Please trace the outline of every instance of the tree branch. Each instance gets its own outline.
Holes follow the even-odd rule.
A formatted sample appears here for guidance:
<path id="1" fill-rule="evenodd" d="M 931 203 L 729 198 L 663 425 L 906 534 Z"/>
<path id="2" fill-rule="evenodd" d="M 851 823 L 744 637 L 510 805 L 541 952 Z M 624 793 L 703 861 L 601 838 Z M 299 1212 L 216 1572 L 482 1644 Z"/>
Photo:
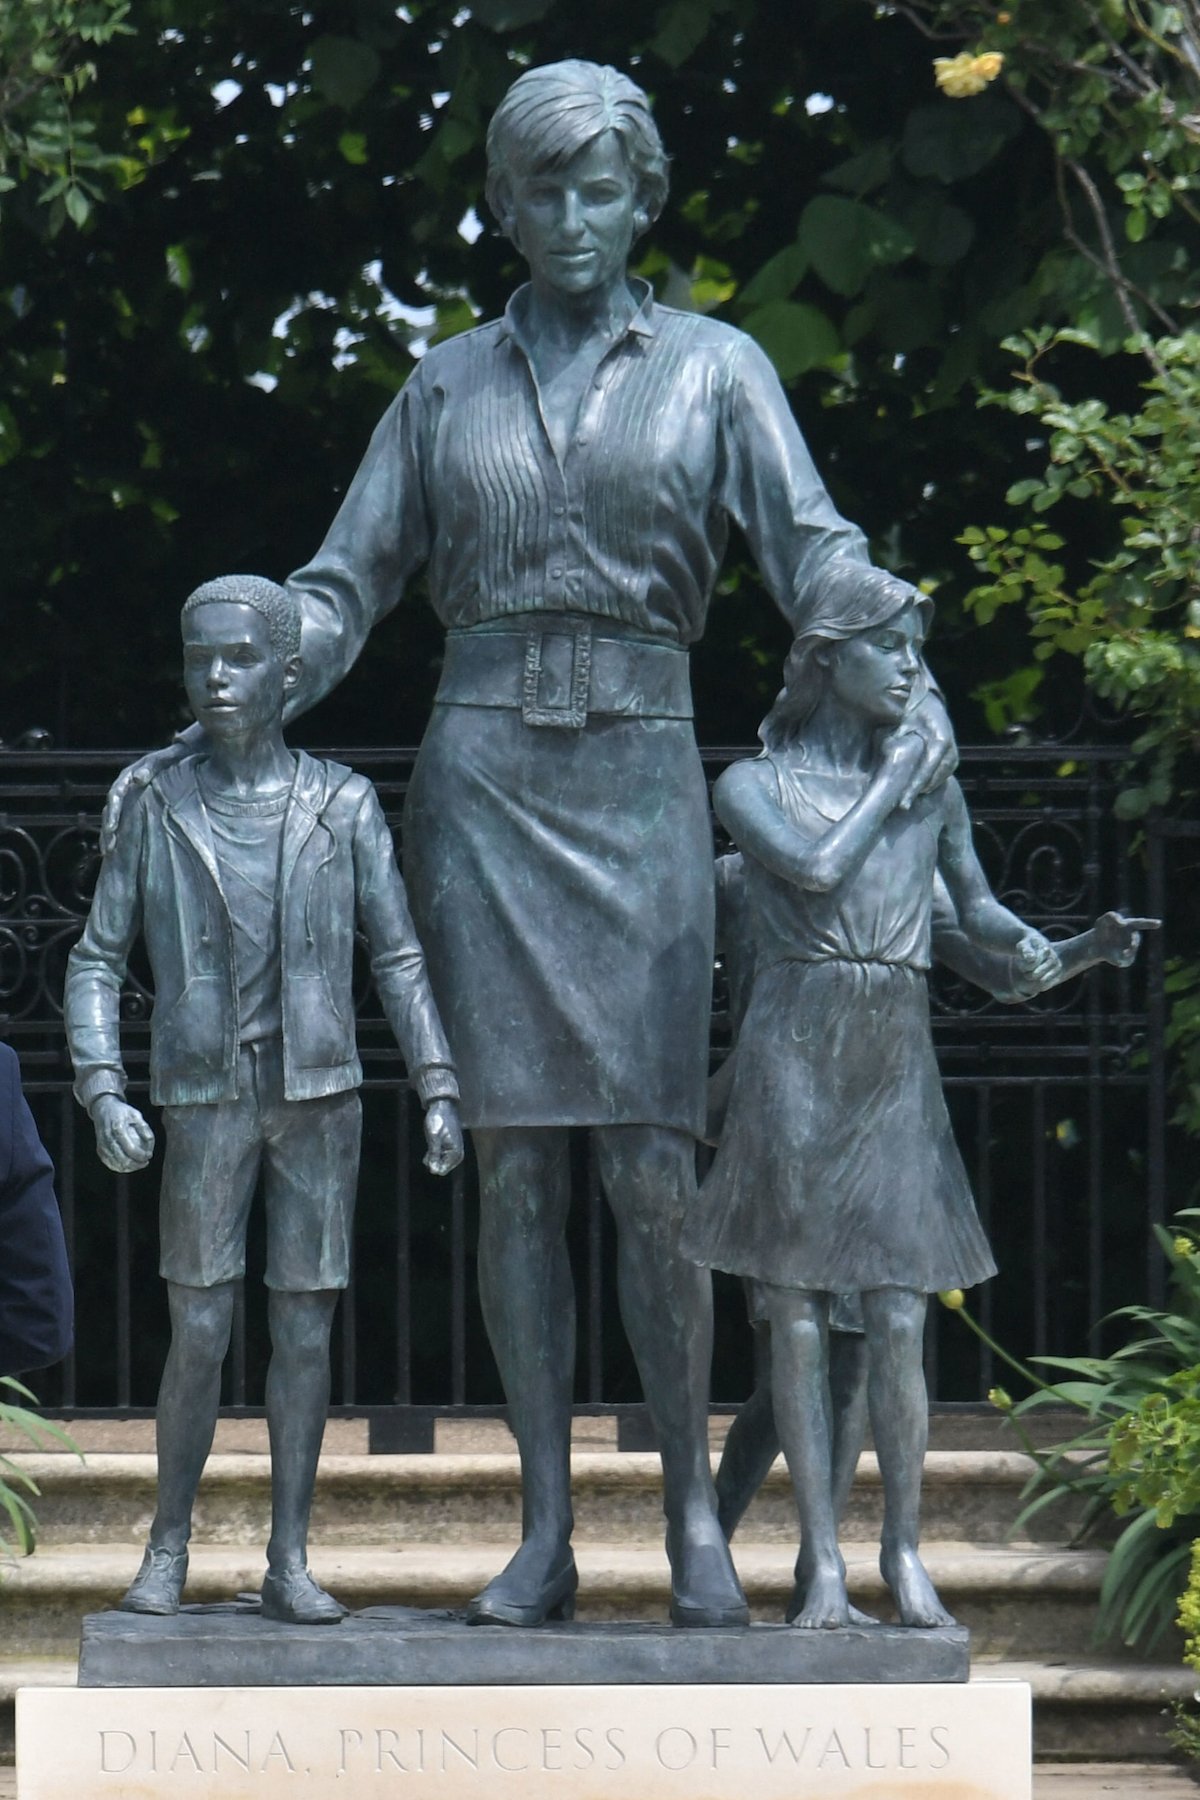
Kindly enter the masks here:
<path id="1" fill-rule="evenodd" d="M 1063 205 L 1067 233 L 1076 249 L 1104 271 L 1113 287 L 1132 336 L 1142 335 L 1142 328 L 1133 309 L 1131 295 L 1141 301 L 1170 335 L 1180 335 L 1181 325 L 1149 295 L 1132 282 L 1121 268 L 1102 198 L 1091 176 L 1077 160 L 1059 158 L 1059 167 L 1068 169 L 1085 195 L 1092 213 L 1101 245 L 1102 257 L 1098 258 L 1080 240 L 1074 230 L 1073 220 L 1059 173 L 1058 178 L 1060 201 Z M 1151 347 L 1147 347 L 1146 354 L 1157 374 L 1165 379 L 1167 371 Z"/>

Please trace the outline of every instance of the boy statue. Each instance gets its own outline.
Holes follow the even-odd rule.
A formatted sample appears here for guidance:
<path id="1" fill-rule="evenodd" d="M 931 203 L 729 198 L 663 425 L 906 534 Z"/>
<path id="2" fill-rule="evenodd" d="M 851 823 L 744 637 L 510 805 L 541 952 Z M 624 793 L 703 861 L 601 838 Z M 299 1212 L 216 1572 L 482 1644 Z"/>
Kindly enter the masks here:
<path id="1" fill-rule="evenodd" d="M 299 612 L 286 591 L 258 577 L 234 576 L 199 587 L 182 608 L 184 679 L 189 705 L 206 733 L 206 750 L 162 769 L 124 811 L 115 846 L 103 862 L 87 926 L 69 961 L 64 1009 L 78 1097 L 94 1123 L 101 1160 L 118 1173 L 145 1167 L 155 1147 L 150 1125 L 126 1100 L 119 1040 L 119 999 L 128 953 L 143 932 L 156 989 L 150 1052 L 150 1099 L 164 1108 L 166 1146 L 160 1205 L 161 1273 L 167 1280 L 172 1334 L 157 1406 L 158 1500 L 143 1563 L 121 1604 L 125 1611 L 169 1615 L 180 1607 L 196 1486 L 211 1446 L 238 1279 L 244 1274 L 247 1218 L 260 1167 L 264 1175 L 271 1354 L 265 1397 L 272 1463 L 272 1523 L 261 1609 L 271 1619 L 307 1624 L 337 1623 L 344 1611 L 306 1568 L 307 1527 L 329 1395 L 329 1336 L 338 1293 L 347 1284 L 361 1129 L 351 976 L 355 912 L 367 936 L 375 984 L 425 1110 L 426 1166 L 444 1175 L 462 1159 L 457 1083 L 378 797 L 365 777 L 284 746 L 282 707 L 301 674 Z"/>

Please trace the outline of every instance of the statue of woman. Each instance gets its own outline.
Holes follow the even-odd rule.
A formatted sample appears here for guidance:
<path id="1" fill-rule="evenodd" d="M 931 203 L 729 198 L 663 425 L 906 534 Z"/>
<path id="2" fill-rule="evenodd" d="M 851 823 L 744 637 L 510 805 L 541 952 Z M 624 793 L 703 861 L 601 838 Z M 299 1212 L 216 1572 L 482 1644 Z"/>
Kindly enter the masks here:
<path id="1" fill-rule="evenodd" d="M 620 1306 L 661 1446 L 674 1623 L 683 1626 L 744 1624 L 748 1613 L 716 1515 L 706 1436 L 711 1326 L 710 1276 L 678 1253 L 678 1229 L 695 1190 L 694 1140 L 703 1133 L 713 934 L 712 850 L 705 785 L 692 728 L 687 649 L 700 635 L 732 519 L 745 532 L 767 587 L 795 627 L 807 617 L 816 577 L 835 555 L 865 563 L 863 537 L 828 500 L 767 357 L 729 325 L 661 306 L 627 268 L 631 248 L 664 206 L 666 159 L 644 93 L 614 69 L 573 61 L 528 70 L 510 88 L 488 130 L 488 202 L 531 274 L 501 318 L 429 349 L 382 421 L 320 551 L 290 582 L 304 612 L 303 675 L 290 710 L 309 708 L 341 678 L 422 563 L 447 640 L 441 685 L 413 777 L 405 823 L 405 873 L 440 1012 L 455 1055 L 481 1179 L 479 1274 L 483 1310 L 523 1464 L 523 1544 L 468 1610 L 472 1621 L 530 1625 L 571 1613 L 575 1590 L 569 1456 L 575 1303 L 564 1237 L 569 1198 L 568 1128 L 592 1127 L 603 1188 L 617 1220 Z M 913 791 L 942 779 L 954 748 L 938 701 L 914 700 Z"/>

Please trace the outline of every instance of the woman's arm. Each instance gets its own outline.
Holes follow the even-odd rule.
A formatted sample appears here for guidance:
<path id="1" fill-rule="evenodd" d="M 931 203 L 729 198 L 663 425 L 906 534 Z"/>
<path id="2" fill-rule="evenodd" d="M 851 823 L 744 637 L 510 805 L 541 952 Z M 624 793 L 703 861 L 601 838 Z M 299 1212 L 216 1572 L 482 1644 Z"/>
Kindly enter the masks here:
<path id="1" fill-rule="evenodd" d="M 285 706 L 285 721 L 306 712 L 342 679 L 359 656 L 370 630 L 396 605 L 410 576 L 429 554 L 430 528 L 424 477 L 424 445 L 427 434 L 429 402 L 422 370 L 418 369 L 384 414 L 321 547 L 311 561 L 288 578 L 287 586 L 299 603 L 302 616 L 302 673 Z"/>
<path id="2" fill-rule="evenodd" d="M 837 512 L 816 468 L 772 363 L 752 339 L 742 336 L 727 365 L 720 424 L 718 501 L 744 532 L 766 586 L 794 632 L 802 631 L 816 609 L 823 570 L 831 560 L 840 559 L 866 564 L 870 559 L 863 532 Z M 923 666 L 909 708 L 912 725 L 925 738 L 926 754 L 912 784 L 913 794 L 933 789 L 954 772 L 958 751 L 945 709 Z"/>
<path id="3" fill-rule="evenodd" d="M 924 754 L 923 740 L 915 733 L 901 728 L 886 738 L 880 760 L 863 794 L 841 819 L 817 837 L 809 837 L 786 818 L 779 804 L 773 771 L 762 759 L 734 764 L 719 778 L 712 793 L 715 812 L 739 846 L 774 873 L 804 889 L 817 892 L 831 892 L 858 869 L 878 839 L 882 826 L 907 793 Z"/>

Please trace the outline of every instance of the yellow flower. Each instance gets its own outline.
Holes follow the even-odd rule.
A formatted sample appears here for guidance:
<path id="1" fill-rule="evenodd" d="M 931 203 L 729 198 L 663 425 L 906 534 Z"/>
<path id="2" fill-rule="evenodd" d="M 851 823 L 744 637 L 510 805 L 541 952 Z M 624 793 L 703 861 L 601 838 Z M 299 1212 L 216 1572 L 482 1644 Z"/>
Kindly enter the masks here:
<path id="1" fill-rule="evenodd" d="M 938 1297 L 942 1304 L 951 1310 L 961 1310 L 965 1304 L 965 1296 L 962 1288 L 955 1288 L 950 1290 L 940 1291 Z"/>
<path id="2" fill-rule="evenodd" d="M 1014 1403 L 1006 1390 L 996 1385 L 988 1391 L 987 1398 L 988 1402 L 999 1411 L 1006 1412 L 1011 1411 Z"/>
<path id="3" fill-rule="evenodd" d="M 1174 1237 L 1173 1246 L 1175 1255 L 1180 1258 L 1188 1257 L 1192 1253 L 1194 1246 L 1191 1239 L 1182 1235 Z"/>
<path id="4" fill-rule="evenodd" d="M 935 81 L 940 90 L 951 98 L 971 97 L 983 91 L 1002 71 L 1004 60 L 1003 53 L 989 52 L 976 55 L 964 51 L 952 58 L 939 57 L 934 59 Z"/>

